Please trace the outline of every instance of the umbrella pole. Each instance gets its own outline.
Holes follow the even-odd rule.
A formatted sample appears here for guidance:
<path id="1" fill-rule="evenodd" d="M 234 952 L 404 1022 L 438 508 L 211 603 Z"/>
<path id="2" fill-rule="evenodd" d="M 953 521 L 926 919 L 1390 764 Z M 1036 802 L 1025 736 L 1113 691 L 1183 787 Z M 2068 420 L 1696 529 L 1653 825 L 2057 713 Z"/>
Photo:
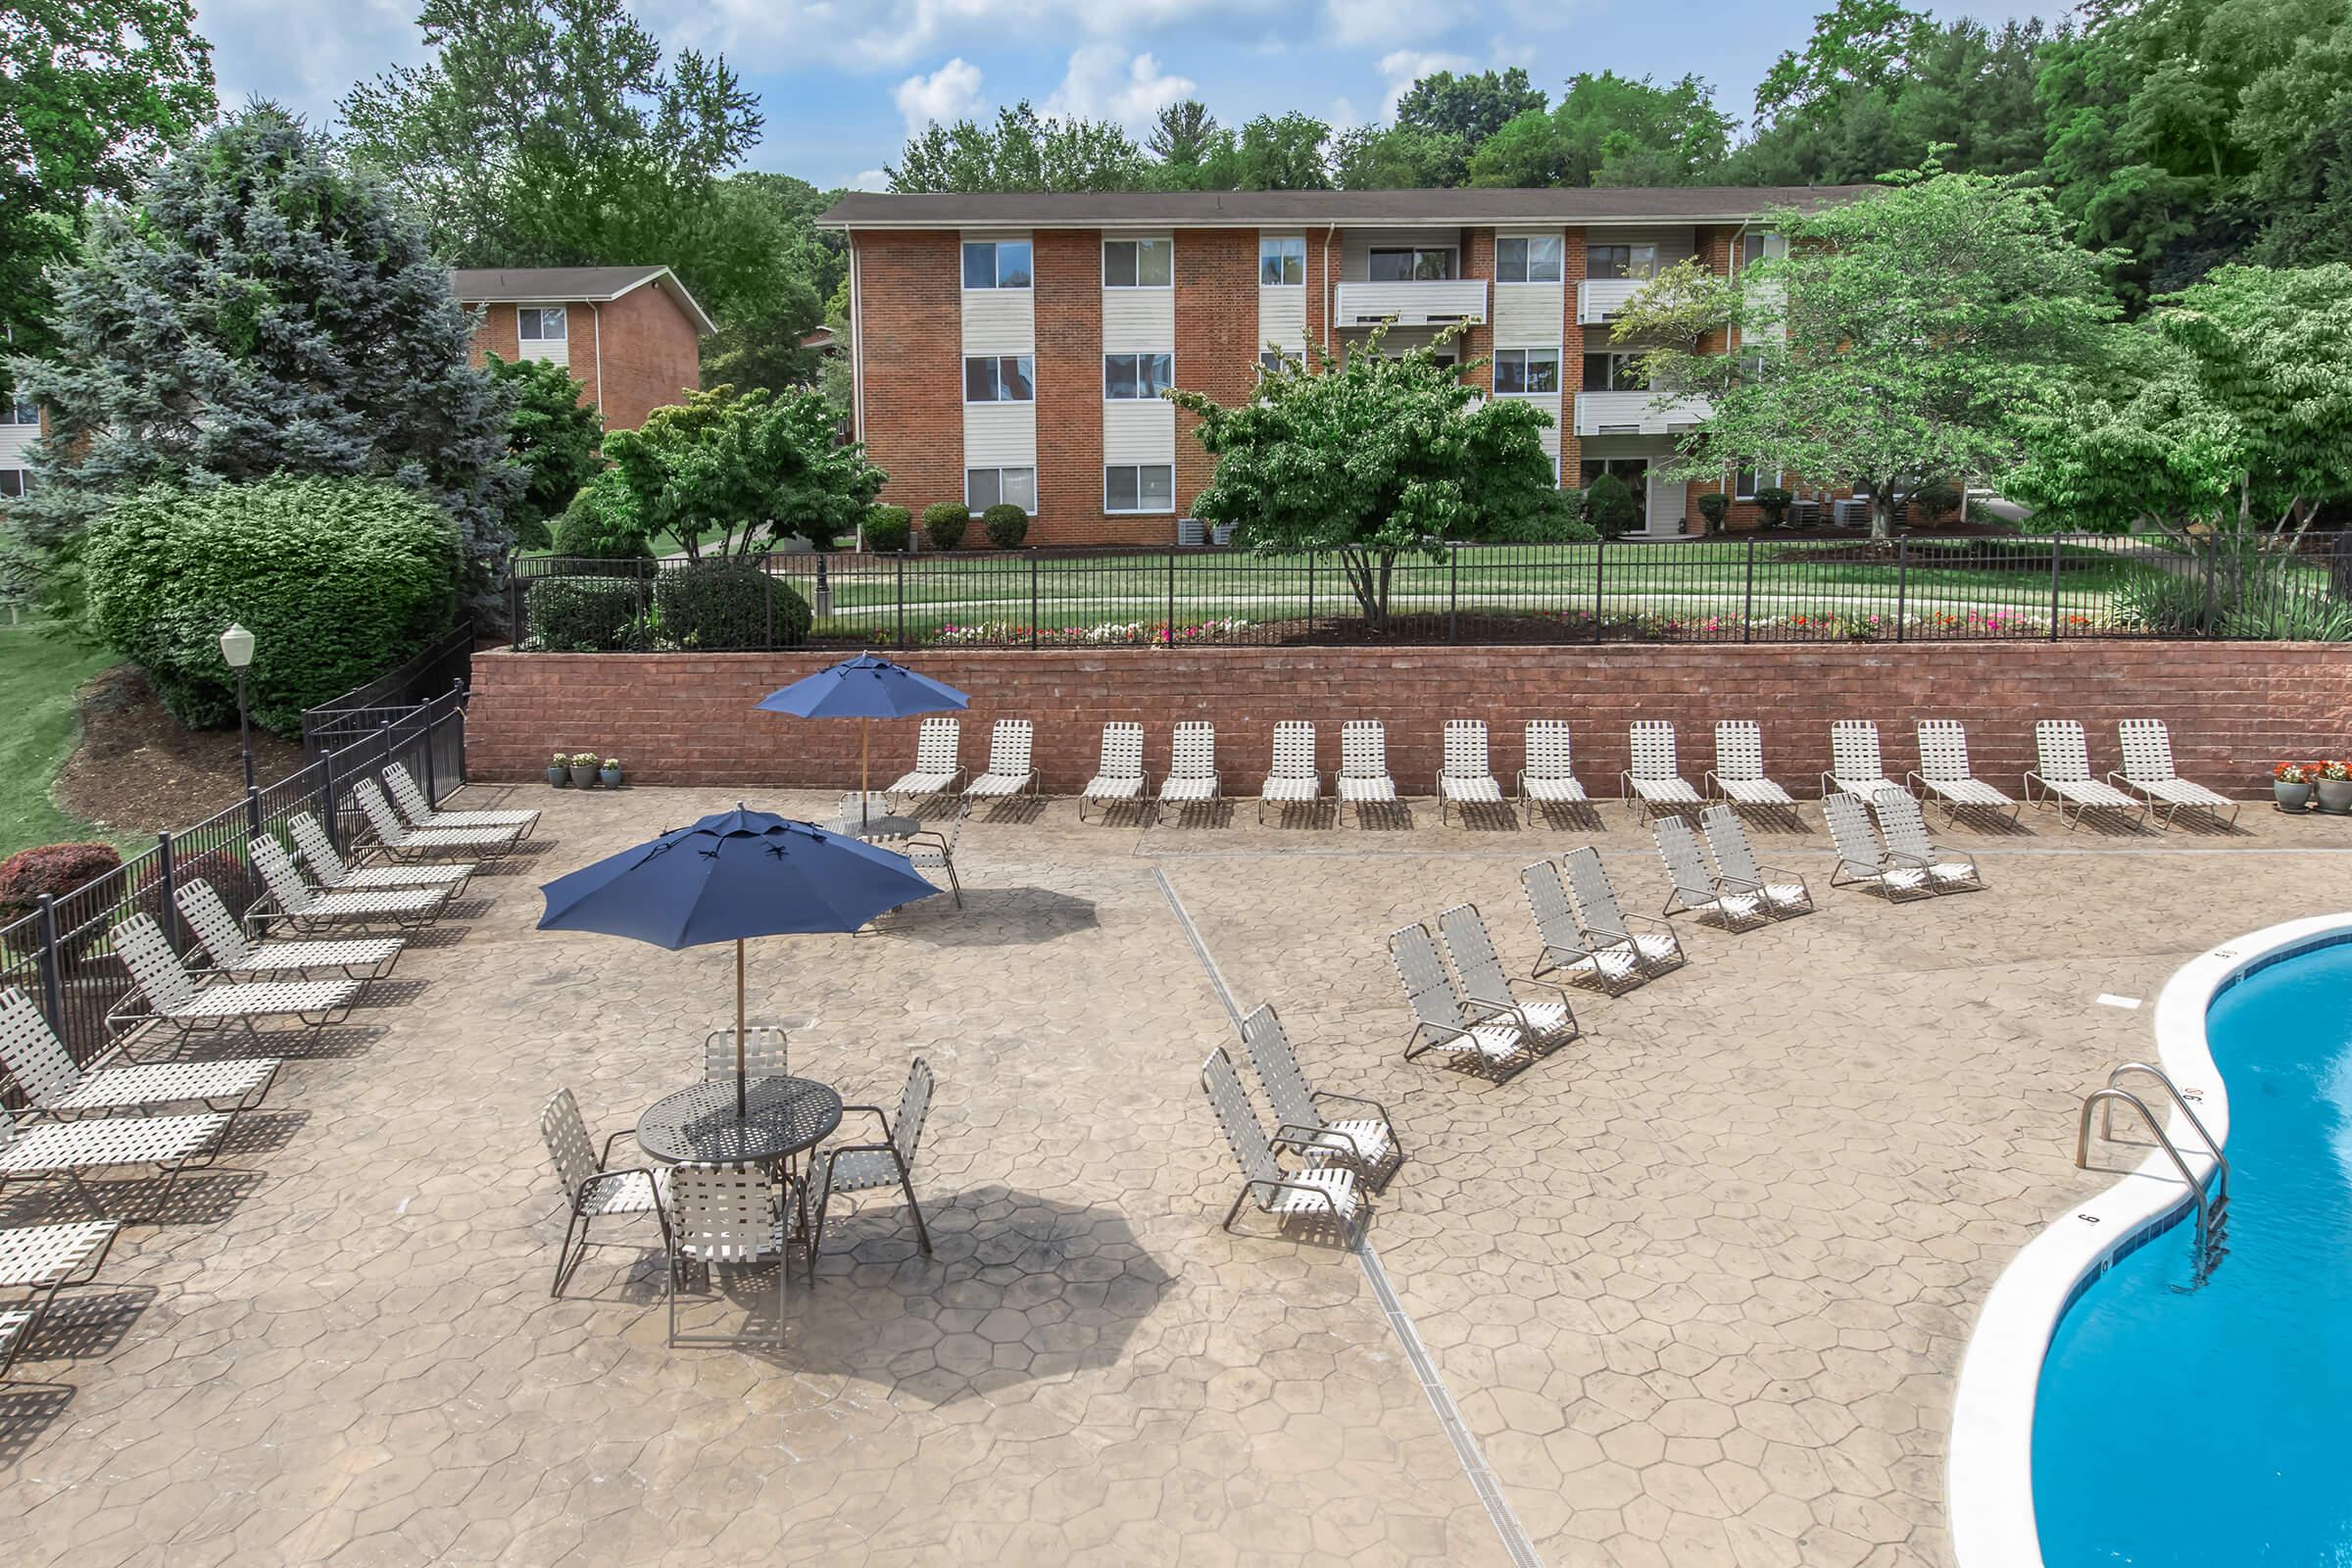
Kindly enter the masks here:
<path id="1" fill-rule="evenodd" d="M 861 829 L 868 825 L 867 809 L 870 792 L 870 720 L 862 716 L 860 721 L 861 741 L 860 815 Z"/>
<path id="2" fill-rule="evenodd" d="M 736 942 L 736 988 L 737 1103 L 739 1123 L 748 1118 L 746 1092 L 746 975 L 745 942 L 740 937 Z"/>

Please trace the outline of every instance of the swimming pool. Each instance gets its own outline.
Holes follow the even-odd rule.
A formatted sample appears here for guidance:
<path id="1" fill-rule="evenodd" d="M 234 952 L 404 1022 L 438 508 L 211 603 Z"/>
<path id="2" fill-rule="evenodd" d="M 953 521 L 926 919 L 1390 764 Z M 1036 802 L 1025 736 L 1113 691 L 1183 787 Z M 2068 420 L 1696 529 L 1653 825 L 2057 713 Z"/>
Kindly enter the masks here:
<path id="1" fill-rule="evenodd" d="M 2229 1255 L 2194 1289 L 2194 1222 L 2150 1232 L 2086 1283 L 2060 1318 L 2043 1356 L 2032 1411 L 2032 1501 L 2046 1567 L 2225 1568 L 2252 1563 L 2336 1568 L 2352 1563 L 2352 942 L 2338 940 L 2248 967 L 2214 994 L 2204 1020 L 2205 1046 L 2227 1087 L 2227 1152 L 2231 1163 Z"/>

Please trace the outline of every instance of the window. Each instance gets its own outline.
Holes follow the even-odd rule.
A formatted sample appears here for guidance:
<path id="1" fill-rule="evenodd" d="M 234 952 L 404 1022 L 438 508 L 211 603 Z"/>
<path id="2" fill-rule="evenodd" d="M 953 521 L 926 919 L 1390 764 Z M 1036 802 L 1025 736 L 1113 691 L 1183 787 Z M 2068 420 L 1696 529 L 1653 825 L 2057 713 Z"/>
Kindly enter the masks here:
<path id="1" fill-rule="evenodd" d="M 1172 385 L 1172 354 L 1123 353 L 1104 355 L 1104 397 L 1109 400 L 1133 400 L 1155 399 Z"/>
<path id="2" fill-rule="evenodd" d="M 1450 247 L 1374 248 L 1368 253 L 1368 277 L 1370 281 L 1446 280 L 1456 277 L 1456 250 Z"/>
<path id="3" fill-rule="evenodd" d="M 1106 240 L 1103 244 L 1103 283 L 1105 287 L 1172 287 L 1173 241 L 1168 239 L 1141 239 L 1137 240 Z"/>
<path id="4" fill-rule="evenodd" d="M 1589 392 L 1638 391 L 1645 388 L 1639 368 L 1640 355 L 1631 353 L 1585 353 L 1582 390 Z"/>
<path id="5" fill-rule="evenodd" d="M 1747 230 L 1741 235 L 1740 264 L 1742 268 L 1763 260 L 1778 259 L 1785 253 L 1778 233 L 1765 231 Z"/>
<path id="6" fill-rule="evenodd" d="M 962 286 L 967 289 L 1026 289 L 1031 287 L 1032 273 L 1031 245 L 1029 241 L 983 241 L 965 243 L 962 248 Z"/>
<path id="7" fill-rule="evenodd" d="M 1303 286 L 1306 250 L 1304 237 L 1284 237 L 1280 238 L 1261 238 L 1260 255 L 1260 286 Z"/>
<path id="8" fill-rule="evenodd" d="M 1500 237 L 1496 251 L 1496 277 L 1500 282 L 1559 282 L 1562 278 L 1562 242 L 1559 236 Z"/>
<path id="9" fill-rule="evenodd" d="M 564 341 L 566 337 L 566 313 L 564 307 L 520 308 L 517 313 L 519 341 Z"/>
<path id="10" fill-rule="evenodd" d="M 38 410 L 30 403 L 15 403 L 11 404 L 0 404 L 0 425 L 34 426 L 39 422 Z"/>
<path id="11" fill-rule="evenodd" d="M 1753 500 L 1759 487 L 1779 487 L 1782 476 L 1777 470 L 1764 470 L 1753 461 L 1736 470 L 1734 486 L 1734 499 L 1743 501 Z"/>
<path id="12" fill-rule="evenodd" d="M 1024 512 L 1034 514 L 1037 509 L 1034 467 L 968 468 L 965 473 L 967 510 L 975 515 L 996 505 L 1009 504 L 1021 507 Z"/>
<path id="13" fill-rule="evenodd" d="M 1032 356 L 983 356 L 964 359 L 964 399 L 965 403 L 1027 402 L 1035 401 Z"/>
<path id="14" fill-rule="evenodd" d="M 1657 270 L 1657 247 L 1653 244 L 1605 244 L 1587 246 L 1587 278 L 1592 279 L 1608 279 L 1625 278 L 1645 279 L 1655 276 Z"/>
<path id="15" fill-rule="evenodd" d="M 1268 350 L 1260 353 L 1258 357 L 1258 369 L 1261 377 L 1282 373 L 1288 356 L 1279 351 Z"/>
<path id="16" fill-rule="evenodd" d="M 1172 465 L 1107 466 L 1104 470 L 1104 510 L 1110 513 L 1162 513 L 1174 511 Z"/>
<path id="17" fill-rule="evenodd" d="M 24 470 L 13 468 L 0 468 L 0 499 L 12 499 L 21 498 L 29 486 L 27 473 Z"/>
<path id="18" fill-rule="evenodd" d="M 1496 350 L 1494 356 L 1494 388 L 1498 396 L 1521 395 L 1556 395 L 1560 390 L 1560 352 L 1557 348 Z"/>

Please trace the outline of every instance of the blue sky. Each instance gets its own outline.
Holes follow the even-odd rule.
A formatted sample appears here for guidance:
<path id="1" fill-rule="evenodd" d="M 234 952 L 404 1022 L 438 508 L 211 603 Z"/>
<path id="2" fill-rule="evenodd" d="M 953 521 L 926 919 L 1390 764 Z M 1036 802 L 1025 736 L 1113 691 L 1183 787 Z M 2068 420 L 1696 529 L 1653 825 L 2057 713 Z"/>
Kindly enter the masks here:
<path id="1" fill-rule="evenodd" d="M 1671 77 L 1691 71 L 1715 84 L 1719 106 L 1744 118 L 1755 82 L 1781 50 L 1800 45 L 1827 0 L 1494 0 L 1455 6 L 1409 0 L 638 0 L 635 14 L 666 43 L 721 51 L 764 101 L 766 136 L 751 163 L 826 184 L 878 184 L 911 127 L 1027 97 L 1044 109 L 1117 119 L 1140 130 L 1161 102 L 1199 96 L 1225 122 L 1298 108 L 1340 125 L 1385 120 L 1399 89 L 1424 72 L 1521 65 L 1548 91 L 1578 70 Z M 212 39 L 224 102 L 270 95 L 322 122 L 351 81 L 390 64 L 422 59 L 409 0 L 199 0 L 201 29 Z M 1955 11 L 1994 22 L 2014 13 L 1996 6 Z M 2014 14 L 2057 15 L 2057 7 L 2020 7 Z"/>

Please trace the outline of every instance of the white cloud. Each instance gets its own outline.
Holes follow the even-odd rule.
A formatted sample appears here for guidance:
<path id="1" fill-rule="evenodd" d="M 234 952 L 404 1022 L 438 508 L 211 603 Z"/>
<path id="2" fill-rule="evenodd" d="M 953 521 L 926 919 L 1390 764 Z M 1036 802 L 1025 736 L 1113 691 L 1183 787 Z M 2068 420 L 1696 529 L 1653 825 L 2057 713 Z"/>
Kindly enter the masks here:
<path id="1" fill-rule="evenodd" d="M 849 188 L 859 191 L 876 192 L 889 190 L 891 177 L 884 169 L 873 169 L 858 172 L 850 182 Z"/>
<path id="2" fill-rule="evenodd" d="M 1400 99 L 1419 78 L 1441 72 L 1462 73 L 1470 70 L 1474 64 L 1468 58 L 1452 53 L 1407 50 L 1396 50 L 1384 56 L 1379 63 L 1379 70 L 1388 84 L 1383 106 L 1383 118 L 1394 122 Z"/>
<path id="3" fill-rule="evenodd" d="M 268 97 L 304 116 L 316 127 L 332 121 L 336 102 L 358 83 L 395 65 L 420 63 L 426 54 L 410 0 L 346 0 L 315 23 L 291 24 L 283 0 L 204 0 L 198 26 L 214 47 L 214 63 L 221 107 L 234 111 L 252 97 Z"/>
<path id="4" fill-rule="evenodd" d="M 981 105 L 981 71 L 958 56 L 943 65 L 927 76 L 915 75 L 901 82 L 894 92 L 894 102 L 905 119 L 909 137 L 920 134 L 931 122 L 948 123 L 974 113 Z"/>
<path id="5" fill-rule="evenodd" d="M 1325 14 L 1332 41 L 1344 46 L 1368 46 L 1409 41 L 1448 30 L 1461 21 L 1461 13 L 1416 0 L 1325 0 Z"/>
<path id="6" fill-rule="evenodd" d="M 1363 120 L 1348 97 L 1341 96 L 1332 100 L 1323 117 L 1335 135 L 1350 130 L 1363 123 Z"/>
<path id="7" fill-rule="evenodd" d="M 1213 17 L 1277 16 L 1288 10 L 1277 0 L 1124 0 L 1116 5 L 1094 0 L 640 0 L 634 10 L 663 36 L 726 52 L 732 62 L 746 69 L 800 67 L 811 59 L 867 70 L 900 66 L 951 43 L 999 46 L 1019 38 L 1124 38 L 1174 24 L 1206 25 Z"/>
<path id="8" fill-rule="evenodd" d="M 1148 52 L 1130 56 L 1113 42 L 1085 45 L 1071 55 L 1066 75 L 1044 105 L 1046 113 L 1067 117 L 1111 120 L 1136 132 L 1148 124 L 1162 106 L 1194 96 L 1198 84 L 1188 77 L 1163 73 L 1153 55 Z"/>

